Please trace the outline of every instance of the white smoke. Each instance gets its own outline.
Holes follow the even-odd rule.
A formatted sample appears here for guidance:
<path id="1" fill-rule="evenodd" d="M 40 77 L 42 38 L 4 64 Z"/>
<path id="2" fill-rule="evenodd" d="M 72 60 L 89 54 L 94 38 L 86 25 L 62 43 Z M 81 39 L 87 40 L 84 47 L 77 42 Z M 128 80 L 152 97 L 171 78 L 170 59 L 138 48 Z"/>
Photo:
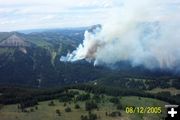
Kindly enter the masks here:
<path id="1" fill-rule="evenodd" d="M 102 22 L 102 28 L 98 27 L 91 32 L 85 31 L 83 43 L 79 45 L 79 47 L 71 53 L 68 53 L 66 57 L 62 56 L 60 60 L 73 62 L 79 60 L 85 59 L 88 61 L 93 61 L 95 65 L 98 64 L 113 64 L 117 62 L 124 61 L 130 61 L 133 66 L 143 65 L 148 68 L 165 68 L 172 69 L 180 67 L 180 13 L 180 3 L 176 0 L 141 0 L 137 2 L 130 0 L 124 0 L 120 6 L 116 6 L 107 14 L 108 18 L 103 24 Z"/>

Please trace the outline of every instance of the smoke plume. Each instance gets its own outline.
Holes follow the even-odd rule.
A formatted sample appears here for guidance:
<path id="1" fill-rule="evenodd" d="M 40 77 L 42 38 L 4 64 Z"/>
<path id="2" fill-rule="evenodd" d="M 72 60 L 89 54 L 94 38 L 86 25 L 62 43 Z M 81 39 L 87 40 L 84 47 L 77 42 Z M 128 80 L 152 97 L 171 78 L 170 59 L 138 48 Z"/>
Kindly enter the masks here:
<path id="1" fill-rule="evenodd" d="M 72 53 L 68 53 L 67 56 L 63 56 L 59 59 L 62 61 L 68 61 L 72 62 L 84 59 L 91 62 L 94 62 L 95 65 L 102 64 L 114 64 L 121 61 L 130 61 L 131 65 L 134 66 L 142 65 L 150 69 L 156 68 L 169 69 L 176 69 L 180 67 L 180 13 L 180 3 L 176 0 L 141 0 L 139 1 L 125 0 L 120 4 L 118 4 L 107 13 L 108 18 L 99 26 L 99 25 L 85 32 L 84 37 L 83 43 L 78 46 Z"/>

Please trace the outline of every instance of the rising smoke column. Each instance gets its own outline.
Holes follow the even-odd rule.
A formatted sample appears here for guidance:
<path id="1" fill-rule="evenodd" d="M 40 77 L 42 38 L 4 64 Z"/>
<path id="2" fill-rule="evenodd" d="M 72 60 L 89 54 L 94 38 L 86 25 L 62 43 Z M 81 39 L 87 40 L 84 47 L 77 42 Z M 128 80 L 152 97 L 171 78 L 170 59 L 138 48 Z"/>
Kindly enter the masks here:
<path id="1" fill-rule="evenodd" d="M 132 66 L 144 65 L 145 67 L 150 68 L 175 69 L 180 67 L 180 14 L 179 16 L 180 8 L 180 2 L 177 0 L 173 1 L 169 0 L 141 0 L 137 2 L 130 0 L 124 0 L 121 6 L 117 6 L 113 9 L 110 10 L 108 20 L 102 23 L 102 27 L 97 27 L 92 30 L 94 31 L 85 31 L 83 43 L 78 46 L 72 53 L 68 53 L 67 56 L 63 56 L 59 59 L 62 61 L 68 61 L 72 62 L 84 59 L 88 61 L 93 61 L 95 65 L 100 64 L 113 64 L 122 61 L 130 61 Z M 176 8 L 170 8 L 174 6 Z"/>

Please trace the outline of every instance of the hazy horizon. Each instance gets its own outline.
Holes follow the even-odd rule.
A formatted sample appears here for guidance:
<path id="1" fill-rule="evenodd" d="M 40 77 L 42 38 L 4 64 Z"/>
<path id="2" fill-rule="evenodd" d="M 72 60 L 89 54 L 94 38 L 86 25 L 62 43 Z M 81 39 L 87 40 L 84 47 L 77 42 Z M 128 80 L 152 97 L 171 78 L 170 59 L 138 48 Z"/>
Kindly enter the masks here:
<path id="1" fill-rule="evenodd" d="M 68 30 L 79 29 L 83 28 L 81 29 L 86 28 L 87 28 L 91 26 L 94 26 L 92 25 L 88 26 L 79 26 L 75 27 L 77 26 L 73 27 L 58 27 L 60 28 L 56 27 L 42 28 L 32 28 L 22 29 L 8 30 L 4 31 L 6 30 L 2 30 L 2 31 L 0 29 L 0 32 L 17 32 L 24 33 L 28 32 L 26 33 L 36 32 L 40 32 L 38 31 L 42 32 L 48 30 Z"/>

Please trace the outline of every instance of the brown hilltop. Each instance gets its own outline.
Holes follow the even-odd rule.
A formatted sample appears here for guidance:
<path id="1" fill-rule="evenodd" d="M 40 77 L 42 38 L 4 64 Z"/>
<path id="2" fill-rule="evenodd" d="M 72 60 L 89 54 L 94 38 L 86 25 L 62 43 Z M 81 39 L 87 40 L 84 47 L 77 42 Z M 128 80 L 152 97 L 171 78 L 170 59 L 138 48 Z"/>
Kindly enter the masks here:
<path id="1" fill-rule="evenodd" d="M 17 36 L 19 35 L 14 34 L 10 36 L 6 39 L 0 42 L 0 46 L 3 47 L 26 47 L 30 46 L 30 43 L 25 40 L 24 38 Z"/>

